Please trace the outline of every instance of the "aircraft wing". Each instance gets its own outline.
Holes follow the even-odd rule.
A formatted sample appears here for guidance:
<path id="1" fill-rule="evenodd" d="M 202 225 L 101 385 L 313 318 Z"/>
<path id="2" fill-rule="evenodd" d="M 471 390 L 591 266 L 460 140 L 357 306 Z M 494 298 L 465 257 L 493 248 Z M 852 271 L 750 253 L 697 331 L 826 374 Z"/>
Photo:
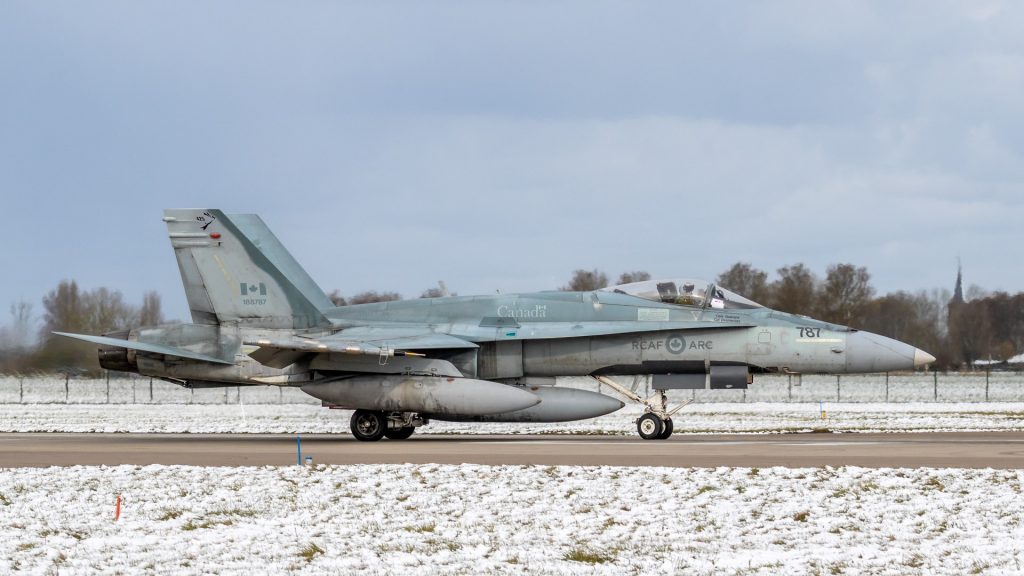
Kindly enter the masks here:
<path id="1" fill-rule="evenodd" d="M 57 332 L 52 332 L 56 335 L 85 341 L 105 346 L 124 348 L 144 352 L 220 364 L 234 365 L 234 361 L 229 361 L 193 352 L 184 349 L 168 346 L 100 336 L 87 335 Z"/>
<path id="2" fill-rule="evenodd" d="M 324 353 L 385 356 L 423 356 L 414 350 L 470 348 L 478 348 L 477 344 L 450 335 L 430 332 L 412 334 L 407 331 L 389 334 L 362 334 L 358 331 L 350 335 L 345 331 L 328 337 L 319 339 L 296 337 L 275 340 L 267 339 L 246 340 L 242 344 L 258 347 L 248 355 L 265 366 L 283 368 L 297 361 L 308 354 L 319 354 Z"/>

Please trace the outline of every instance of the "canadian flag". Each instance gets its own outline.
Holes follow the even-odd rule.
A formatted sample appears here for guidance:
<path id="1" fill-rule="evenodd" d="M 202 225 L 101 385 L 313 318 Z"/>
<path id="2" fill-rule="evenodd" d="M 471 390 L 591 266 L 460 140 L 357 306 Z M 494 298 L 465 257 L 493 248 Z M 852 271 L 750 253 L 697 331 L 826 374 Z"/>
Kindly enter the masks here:
<path id="1" fill-rule="evenodd" d="M 240 283 L 240 291 L 242 296 L 253 296 L 257 294 L 264 296 L 267 294 L 265 283 L 252 284 L 242 282 L 244 283 Z"/>

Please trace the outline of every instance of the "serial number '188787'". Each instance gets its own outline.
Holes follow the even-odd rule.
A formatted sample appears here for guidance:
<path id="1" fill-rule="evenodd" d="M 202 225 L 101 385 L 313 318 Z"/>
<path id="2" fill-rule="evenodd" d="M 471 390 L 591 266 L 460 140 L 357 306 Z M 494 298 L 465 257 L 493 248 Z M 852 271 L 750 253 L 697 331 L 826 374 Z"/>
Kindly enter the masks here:
<path id="1" fill-rule="evenodd" d="M 798 327 L 799 332 L 801 338 L 819 338 L 821 335 L 821 328 L 802 327 Z"/>

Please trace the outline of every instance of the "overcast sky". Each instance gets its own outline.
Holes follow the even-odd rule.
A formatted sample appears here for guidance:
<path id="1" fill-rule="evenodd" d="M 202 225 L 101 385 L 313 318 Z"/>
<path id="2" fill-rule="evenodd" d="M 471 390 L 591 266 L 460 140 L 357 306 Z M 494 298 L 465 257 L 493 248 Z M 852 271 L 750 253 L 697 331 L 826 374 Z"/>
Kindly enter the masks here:
<path id="1" fill-rule="evenodd" d="M 259 213 L 322 287 L 348 295 L 373 288 L 415 296 L 441 279 L 460 294 L 547 290 L 565 283 L 575 267 L 649 271 L 656 277 L 714 277 L 737 260 L 768 271 L 802 261 L 822 276 L 829 263 L 849 262 L 868 267 L 878 292 L 952 287 L 959 255 L 968 283 L 1015 292 L 1024 290 L 1024 161 L 1024 3 L 956 2 L 655 3 L 633 2 L 323 2 L 38 2 L 0 2 L 0 271 L 0 318 L 10 302 L 29 299 L 40 313 L 40 297 L 66 277 L 88 288 L 113 287 L 137 304 L 147 288 L 161 292 L 167 317 L 187 319 L 187 308 L 161 215 L 164 207 L 209 207 Z"/>

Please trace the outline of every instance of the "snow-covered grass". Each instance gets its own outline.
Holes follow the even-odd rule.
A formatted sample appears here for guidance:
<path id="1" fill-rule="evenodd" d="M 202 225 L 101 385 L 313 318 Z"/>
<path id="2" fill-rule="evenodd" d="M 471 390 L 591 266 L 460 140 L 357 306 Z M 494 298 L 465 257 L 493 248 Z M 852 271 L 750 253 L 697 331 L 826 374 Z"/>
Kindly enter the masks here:
<path id="1" fill-rule="evenodd" d="M 1024 402 L 1024 374 L 1011 372 L 994 372 L 987 376 L 980 372 L 967 374 L 893 374 L 853 375 L 840 377 L 812 375 L 790 377 L 783 375 L 758 375 L 748 390 L 721 390 L 673 391 L 669 394 L 677 399 L 689 398 L 701 403 L 814 402 L 986 402 L 986 379 L 988 391 L 987 400 L 994 402 Z M 127 377 L 104 379 L 66 379 L 62 376 L 25 377 L 0 376 L 0 403 L 98 403 L 121 404 L 237 404 L 240 398 L 244 404 L 320 404 L 317 400 L 306 395 L 298 389 L 267 386 L 237 387 L 191 390 L 169 383 L 148 378 Z M 594 380 L 586 378 L 558 378 L 558 385 L 594 390 L 600 389 Z M 624 385 L 632 379 L 622 378 Z"/>
<path id="2" fill-rule="evenodd" d="M 0 469 L 0 573 L 215 573 L 464 574 L 820 574 L 843 573 L 918 574 L 1018 573 L 1024 570 L 1024 472 L 1013 470 L 824 468 L 820 469 L 738 468 L 701 469 L 446 465 L 363 465 L 271 468 L 209 468 L 174 466 Z M 115 496 L 122 495 L 121 520 L 114 522 Z"/>
<path id="3" fill-rule="evenodd" d="M 1024 403 L 938 403 L 873 404 L 861 403 L 824 404 L 826 418 L 822 419 L 818 403 L 769 403 L 747 404 L 691 404 L 673 418 L 675 430 L 680 433 L 751 433 L 826 430 L 841 432 L 910 431 L 1024 430 Z M 264 405 L 190 405 L 0 404 L 0 432 L 267 433 L 349 433 L 349 411 L 328 409 L 306 404 Z M 631 435 L 636 433 L 634 423 L 643 411 L 639 405 L 632 404 L 607 416 L 584 421 L 546 424 L 530 423 L 459 423 L 433 422 L 419 433 L 452 434 L 582 434 Z"/>
<path id="4" fill-rule="evenodd" d="M 760 432 L 817 430 L 852 431 L 1024 430 L 1024 377 L 1016 373 L 993 373 L 989 380 L 990 403 L 984 403 L 985 374 L 940 375 L 937 389 L 932 375 L 891 375 L 887 393 L 886 375 L 844 376 L 837 387 L 836 377 L 759 376 L 749 391 L 724 390 L 670 391 L 671 401 L 696 400 L 673 419 L 679 432 Z M 151 432 L 348 433 L 349 412 L 323 409 L 318 401 L 297 389 L 264 386 L 190 390 L 149 378 L 98 380 L 0 377 L 0 432 Z M 629 404 L 625 409 L 602 418 L 558 424 L 462 424 L 434 422 L 422 431 L 435 433 L 508 433 L 635 434 L 633 422 L 641 413 L 639 405 Z M 558 384 L 616 394 L 589 379 L 561 378 Z M 818 402 L 824 402 L 827 418 L 822 420 Z"/>

